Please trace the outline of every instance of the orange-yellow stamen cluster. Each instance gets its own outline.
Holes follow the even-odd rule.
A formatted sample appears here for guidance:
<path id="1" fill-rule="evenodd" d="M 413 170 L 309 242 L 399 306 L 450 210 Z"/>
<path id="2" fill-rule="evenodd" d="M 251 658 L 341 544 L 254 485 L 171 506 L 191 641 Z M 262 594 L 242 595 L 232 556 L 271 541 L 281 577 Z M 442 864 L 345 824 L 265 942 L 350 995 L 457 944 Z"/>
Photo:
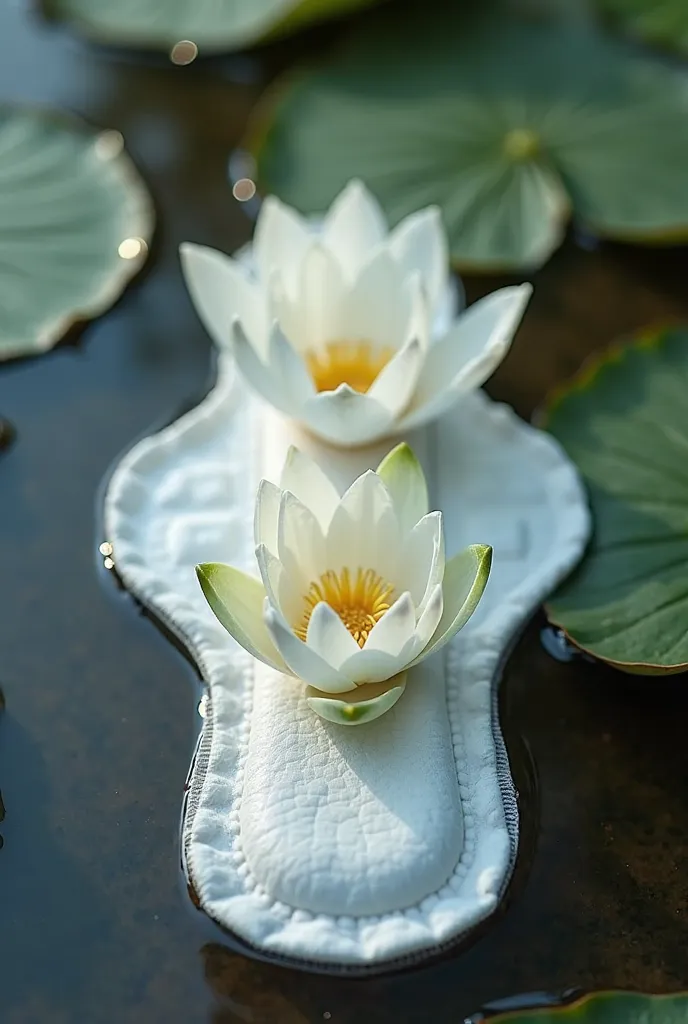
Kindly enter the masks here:
<path id="1" fill-rule="evenodd" d="M 394 588 L 372 569 L 358 569 L 354 576 L 347 567 L 337 573 L 331 569 L 320 576 L 318 581 L 312 582 L 304 599 L 305 608 L 301 621 L 295 628 L 295 634 L 305 642 L 311 616 L 318 603 L 325 602 L 334 610 L 361 648 L 365 645 L 371 630 L 390 607 Z"/>
<path id="2" fill-rule="evenodd" d="M 348 342 L 335 340 L 319 351 L 310 350 L 305 354 L 306 362 L 316 388 L 318 392 L 334 390 L 342 383 L 348 384 L 354 391 L 366 393 L 380 372 L 389 361 L 394 353 L 393 349 L 388 347 L 378 348 L 365 341 Z"/>

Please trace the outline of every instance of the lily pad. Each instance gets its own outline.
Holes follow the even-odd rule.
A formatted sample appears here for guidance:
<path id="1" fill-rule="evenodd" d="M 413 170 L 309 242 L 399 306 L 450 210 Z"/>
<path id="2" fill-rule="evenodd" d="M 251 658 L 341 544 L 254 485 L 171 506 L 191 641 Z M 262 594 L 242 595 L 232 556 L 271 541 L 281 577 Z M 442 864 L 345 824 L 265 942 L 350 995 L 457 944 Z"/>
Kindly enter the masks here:
<path id="1" fill-rule="evenodd" d="M 550 1006 L 530 1009 L 521 1009 L 489 1016 L 490 1024 L 688 1024 L 688 997 L 684 994 L 654 996 L 628 992 L 601 992 L 585 996 L 567 1004 L 555 1007 Z M 486 1019 L 480 1015 L 472 1020 L 480 1021 Z"/>
<path id="2" fill-rule="evenodd" d="M 366 6 L 378 0 L 44 0 L 44 8 L 49 16 L 71 21 L 83 32 L 97 41 L 138 47 L 169 49 L 182 40 L 192 41 L 203 53 L 237 49 L 271 37 L 286 34 L 310 23 L 346 13 L 360 7 Z"/>
<path id="3" fill-rule="evenodd" d="M 623 30 L 649 43 L 667 47 L 688 54 L 688 4 L 683 0 L 597 0 L 600 9 L 611 16 Z"/>
<path id="4" fill-rule="evenodd" d="M 685 186 L 685 168 L 688 164 L 688 90 L 685 77 L 657 60 L 642 58 L 624 41 L 602 35 L 586 23 L 472 16 L 459 5 L 437 17 L 378 18 L 369 30 L 355 34 L 337 57 L 321 69 L 286 78 L 266 96 L 245 142 L 256 160 L 260 186 L 306 212 L 322 212 L 351 176 L 361 177 L 378 196 L 393 222 L 428 203 L 440 204 L 450 237 L 452 256 L 461 267 L 495 269 L 541 265 L 560 243 L 570 214 L 594 233 L 635 241 L 688 235 L 688 190 Z"/>
<path id="5" fill-rule="evenodd" d="M 688 381 L 688 328 L 677 328 L 645 334 L 626 346 L 617 347 L 595 364 L 588 367 L 548 404 L 543 425 L 558 439 L 577 466 L 589 490 L 594 526 L 592 545 L 580 566 L 549 602 L 548 615 L 577 646 L 625 671 L 642 674 L 674 673 L 688 669 Z"/>
<path id="6" fill-rule="evenodd" d="M 112 304 L 144 262 L 153 225 L 152 206 L 144 186 L 124 150 L 122 137 L 117 132 L 92 130 L 75 119 L 31 109 L 0 107 L 0 360 L 40 352 L 52 347 L 75 322 L 97 316 Z"/>

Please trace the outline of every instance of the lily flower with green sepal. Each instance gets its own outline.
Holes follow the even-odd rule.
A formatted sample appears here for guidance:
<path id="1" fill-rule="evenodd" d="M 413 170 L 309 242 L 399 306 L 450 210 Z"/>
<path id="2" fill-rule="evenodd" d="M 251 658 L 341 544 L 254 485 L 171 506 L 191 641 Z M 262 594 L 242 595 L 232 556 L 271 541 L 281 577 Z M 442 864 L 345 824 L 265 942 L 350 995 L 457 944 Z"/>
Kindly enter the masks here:
<path id="1" fill-rule="evenodd" d="M 444 646 L 464 626 L 476 608 L 488 580 L 493 549 L 483 545 L 471 545 L 445 563 L 442 512 L 429 512 L 427 487 L 422 469 L 410 447 L 403 443 L 386 456 L 376 472 L 368 471 L 356 479 L 342 497 L 319 466 L 294 447 L 288 452 L 279 487 L 263 479 L 258 490 L 255 513 L 255 541 L 260 580 L 233 567 L 214 562 L 196 566 L 203 593 L 219 621 L 242 647 L 264 664 L 306 682 L 308 705 L 320 716 L 338 724 L 355 725 L 378 718 L 394 705 L 404 692 L 408 670 Z"/>
<path id="2" fill-rule="evenodd" d="M 361 183 L 353 180 L 333 203 L 319 230 L 273 196 L 266 198 L 258 218 L 251 260 L 235 260 L 211 249 L 186 243 L 181 251 L 185 280 L 200 317 L 218 345 L 229 348 L 243 377 L 263 399 L 329 443 L 344 447 L 358 446 L 413 429 L 443 414 L 463 392 L 482 386 L 506 355 L 532 291 L 530 284 L 503 288 L 485 297 L 457 316 L 449 271 L 447 238 L 436 206 L 411 214 L 390 232 L 379 204 Z"/>

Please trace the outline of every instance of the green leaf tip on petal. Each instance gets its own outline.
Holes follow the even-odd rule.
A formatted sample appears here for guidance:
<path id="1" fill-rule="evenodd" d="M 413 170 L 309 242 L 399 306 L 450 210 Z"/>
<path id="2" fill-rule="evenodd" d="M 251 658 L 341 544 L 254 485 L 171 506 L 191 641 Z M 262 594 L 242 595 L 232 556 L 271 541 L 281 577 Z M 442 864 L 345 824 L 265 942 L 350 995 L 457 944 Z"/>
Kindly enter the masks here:
<path id="1" fill-rule="evenodd" d="M 379 465 L 377 473 L 383 481 L 392 498 L 397 513 L 404 528 L 410 529 L 429 512 L 429 500 L 426 479 L 421 465 L 413 450 L 405 441 L 389 452 Z"/>
<path id="2" fill-rule="evenodd" d="M 310 708 L 323 719 L 338 725 L 353 726 L 371 722 L 379 718 L 392 708 L 403 694 L 406 684 L 406 674 L 404 673 L 392 680 L 398 684 L 390 687 L 389 682 L 382 684 L 369 684 L 358 688 L 357 695 L 375 690 L 380 692 L 367 699 L 351 700 L 351 695 L 347 693 L 348 701 L 329 697 L 315 696 L 320 692 L 309 686 L 306 691 L 306 699 Z"/>
<path id="3" fill-rule="evenodd" d="M 493 549 L 488 545 L 473 544 L 458 553 L 446 563 L 443 585 L 444 608 L 441 619 L 433 637 L 428 645 L 409 667 L 415 666 L 447 644 L 465 625 L 474 613 L 482 597 L 489 578 L 492 561 Z"/>
<path id="4" fill-rule="evenodd" d="M 196 574 L 203 593 L 212 611 L 221 624 L 240 646 L 260 661 L 280 671 L 290 673 L 269 634 L 263 618 L 263 606 L 266 595 L 262 582 L 232 566 L 221 563 L 204 563 L 196 566 Z"/>

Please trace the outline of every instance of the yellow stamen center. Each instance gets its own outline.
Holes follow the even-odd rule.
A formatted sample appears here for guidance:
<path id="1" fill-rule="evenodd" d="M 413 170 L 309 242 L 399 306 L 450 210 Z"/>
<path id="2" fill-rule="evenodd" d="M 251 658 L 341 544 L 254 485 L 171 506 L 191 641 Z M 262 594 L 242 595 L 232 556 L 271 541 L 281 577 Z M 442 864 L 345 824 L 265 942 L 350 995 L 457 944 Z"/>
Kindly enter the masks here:
<path id="1" fill-rule="evenodd" d="M 355 575 L 346 567 L 339 573 L 329 570 L 320 576 L 318 580 L 311 583 L 304 600 L 305 606 L 302 619 L 293 632 L 305 642 L 311 616 L 318 603 L 325 602 L 335 611 L 360 647 L 364 646 L 373 627 L 390 607 L 394 588 L 372 569 L 357 569 Z"/>
<path id="2" fill-rule="evenodd" d="M 335 390 L 342 383 L 348 384 L 353 390 L 363 393 L 367 392 L 375 379 L 394 354 L 394 350 L 389 347 L 378 348 L 366 341 L 334 341 L 326 345 L 324 349 L 308 351 L 305 355 L 306 361 L 317 391 Z"/>

